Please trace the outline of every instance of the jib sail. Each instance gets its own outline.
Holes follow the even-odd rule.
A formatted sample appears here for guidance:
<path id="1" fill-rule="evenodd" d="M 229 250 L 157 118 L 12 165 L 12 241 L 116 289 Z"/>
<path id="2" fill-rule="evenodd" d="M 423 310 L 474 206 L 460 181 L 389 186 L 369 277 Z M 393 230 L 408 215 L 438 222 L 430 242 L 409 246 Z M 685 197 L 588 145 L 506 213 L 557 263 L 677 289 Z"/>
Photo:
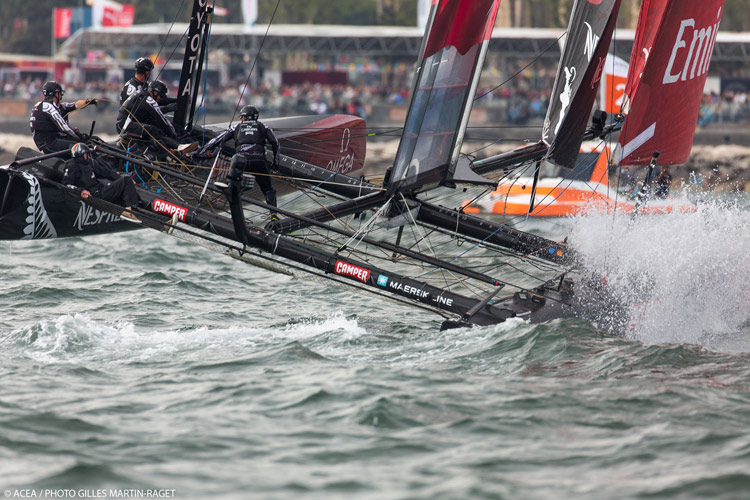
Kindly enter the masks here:
<path id="1" fill-rule="evenodd" d="M 429 189 L 452 180 L 486 51 L 492 32 L 500 0 L 434 0 L 422 52 L 418 62 L 410 106 L 397 155 L 387 188 L 388 194 Z"/>

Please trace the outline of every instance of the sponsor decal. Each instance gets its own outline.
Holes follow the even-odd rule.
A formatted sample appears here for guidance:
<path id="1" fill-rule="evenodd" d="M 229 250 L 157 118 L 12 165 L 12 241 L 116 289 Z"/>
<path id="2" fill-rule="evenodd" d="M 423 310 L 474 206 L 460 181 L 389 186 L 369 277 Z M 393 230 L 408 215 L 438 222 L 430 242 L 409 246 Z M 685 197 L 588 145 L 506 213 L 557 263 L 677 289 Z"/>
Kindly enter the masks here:
<path id="1" fill-rule="evenodd" d="M 402 292 L 405 295 L 411 296 L 420 299 L 425 299 L 429 297 L 429 292 L 421 289 L 421 288 L 405 284 L 400 282 L 394 281 L 390 281 L 388 288 Z"/>
<path id="2" fill-rule="evenodd" d="M 588 30 L 585 44 L 584 49 L 584 53 L 590 62 L 594 54 L 596 48 L 598 44 L 600 37 L 592 32 L 594 31 L 591 26 L 588 22 L 584 22 L 584 23 Z"/>
<path id="3" fill-rule="evenodd" d="M 688 19 L 682 20 L 672 50 L 670 58 L 663 77 L 663 84 L 671 84 L 680 81 L 691 80 L 706 73 L 708 69 L 718 30 L 719 22 L 721 15 L 721 8 L 719 8 L 716 24 L 704 27 L 696 27 L 696 19 Z M 679 62 L 676 66 L 677 58 L 685 60 L 684 65 L 679 68 Z"/>
<path id="4" fill-rule="evenodd" d="M 27 216 L 25 220 L 27 224 L 22 231 L 24 235 L 21 239 L 33 239 L 56 238 L 57 234 L 56 230 L 50 219 L 44 206 L 41 187 L 37 179 L 32 175 L 22 171 L 22 176 L 26 179 L 30 186 L 29 195 L 27 199 Z"/>
<path id="5" fill-rule="evenodd" d="M 83 227 L 116 222 L 120 219 L 117 215 L 112 214 L 95 209 L 81 201 L 79 210 L 74 223 L 74 227 L 80 231 L 81 231 L 85 228 Z"/>
<path id="6" fill-rule="evenodd" d="M 158 199 L 155 199 L 152 203 L 152 211 L 156 213 L 164 214 L 172 216 L 176 213 L 179 221 L 184 222 L 187 214 L 187 209 L 183 207 Z"/>
<path id="7" fill-rule="evenodd" d="M 342 134 L 341 142 L 340 155 L 339 157 L 329 161 L 326 168 L 334 172 L 344 174 L 352 170 L 354 165 L 355 159 L 354 153 L 349 151 L 349 146 L 351 138 L 351 132 L 347 127 Z"/>
<path id="8" fill-rule="evenodd" d="M 430 292 L 421 288 L 421 287 L 405 284 L 382 275 L 380 275 L 378 279 L 378 285 L 386 287 L 394 291 L 398 291 L 403 295 L 412 297 L 423 302 L 430 302 L 447 307 L 453 307 L 453 299 L 441 295 L 437 296 L 431 296 Z M 385 281 L 382 285 L 380 280 L 385 277 Z"/>
<path id="9" fill-rule="evenodd" d="M 441 295 L 442 296 L 434 297 L 432 301 L 440 305 L 444 305 L 450 308 L 453 304 L 453 299 L 444 297 Z"/>
<path id="10" fill-rule="evenodd" d="M 368 281 L 371 271 L 349 263 L 342 261 L 336 261 L 335 268 L 335 274 L 352 277 L 364 283 Z"/>
<path id="11" fill-rule="evenodd" d="M 576 78 L 577 72 L 575 67 L 570 68 L 566 67 L 564 68 L 565 78 L 565 87 L 559 97 L 562 105 L 559 116 L 559 120 L 555 128 L 555 135 L 557 135 L 570 105 L 572 96 L 572 85 Z"/>
<path id="12" fill-rule="evenodd" d="M 386 287 L 388 284 L 389 279 L 388 276 L 383 275 L 379 275 L 378 279 L 377 280 L 377 285 L 382 287 Z"/>

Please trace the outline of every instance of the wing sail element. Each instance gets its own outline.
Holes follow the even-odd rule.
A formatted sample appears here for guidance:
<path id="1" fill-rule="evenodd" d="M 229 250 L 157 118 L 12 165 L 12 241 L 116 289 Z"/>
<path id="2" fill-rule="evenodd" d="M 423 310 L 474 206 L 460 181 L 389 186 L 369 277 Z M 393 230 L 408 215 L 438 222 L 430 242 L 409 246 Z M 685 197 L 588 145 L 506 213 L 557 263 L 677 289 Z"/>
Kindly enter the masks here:
<path id="1" fill-rule="evenodd" d="M 643 0 L 640 9 L 638 23 L 630 60 L 630 68 L 627 77 L 625 92 L 626 97 L 622 109 L 622 113 L 628 113 L 631 99 L 634 95 L 649 56 L 652 50 L 658 30 L 670 0 Z"/>
<path id="2" fill-rule="evenodd" d="M 193 5 L 190 23 L 188 31 L 185 51 L 177 96 L 177 106 L 174 114 L 173 123 L 178 133 L 192 128 L 192 122 L 198 94 L 198 89 L 209 32 L 209 27 L 213 8 L 205 1 L 196 0 Z"/>
<path id="3" fill-rule="evenodd" d="M 542 141 L 550 147 L 547 159 L 557 165 L 569 168 L 574 166 L 597 93 L 620 6 L 620 0 L 577 0 L 573 8 L 566 41 L 559 65 L 556 81 L 552 93 L 552 100 L 543 126 Z"/>
<path id="4" fill-rule="evenodd" d="M 491 36 L 500 0 L 434 0 L 423 47 L 417 67 L 412 96 L 403 134 L 387 188 L 388 196 L 398 192 L 409 192 L 428 189 L 452 182 L 462 141 L 471 109 L 488 43 Z"/>
<path id="5" fill-rule="evenodd" d="M 643 5 L 649 9 L 642 11 L 636 41 L 639 45 L 633 49 L 634 62 L 631 66 L 628 88 L 630 108 L 619 139 L 618 160 L 621 165 L 648 165 L 655 151 L 660 151 L 659 163 L 664 164 L 682 164 L 688 159 L 691 149 L 703 91 L 725 0 L 707 0 L 695 2 L 651 0 Z M 659 17 L 660 9 L 654 4 L 659 4 L 663 9 Z"/>

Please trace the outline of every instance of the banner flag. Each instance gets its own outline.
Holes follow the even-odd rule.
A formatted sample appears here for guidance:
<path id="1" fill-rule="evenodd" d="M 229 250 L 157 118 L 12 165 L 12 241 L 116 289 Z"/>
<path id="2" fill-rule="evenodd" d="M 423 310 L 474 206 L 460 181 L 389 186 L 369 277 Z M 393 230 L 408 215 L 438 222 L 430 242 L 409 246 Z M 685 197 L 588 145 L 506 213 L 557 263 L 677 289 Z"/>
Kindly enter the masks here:
<path id="1" fill-rule="evenodd" d="M 54 37 L 57 39 L 68 38 L 71 34 L 71 24 L 73 16 L 73 8 L 54 8 Z"/>
<path id="2" fill-rule="evenodd" d="M 258 15 L 258 4 L 257 0 L 242 0 L 242 8 L 244 23 L 245 28 L 254 26 L 257 21 Z"/>

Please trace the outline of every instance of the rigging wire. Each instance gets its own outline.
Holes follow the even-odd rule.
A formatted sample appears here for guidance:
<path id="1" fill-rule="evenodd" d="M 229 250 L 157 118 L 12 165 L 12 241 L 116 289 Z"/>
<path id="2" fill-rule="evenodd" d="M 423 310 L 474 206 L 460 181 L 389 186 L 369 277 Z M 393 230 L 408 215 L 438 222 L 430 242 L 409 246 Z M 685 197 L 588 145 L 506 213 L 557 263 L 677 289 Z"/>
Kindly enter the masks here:
<path id="1" fill-rule="evenodd" d="M 256 53 L 249 73 L 245 83 L 242 88 L 239 98 L 232 117 L 229 122 L 230 126 L 234 119 L 239 108 L 249 83 L 261 51 L 266 40 L 271 26 L 279 7 L 281 0 L 277 0 L 276 5 L 270 19 L 260 45 Z"/>
<path id="2" fill-rule="evenodd" d="M 183 9 L 186 0 L 182 0 L 178 9 L 170 25 L 166 35 L 156 55 L 156 61 L 153 61 L 155 64 L 165 46 L 178 17 Z M 158 80 L 166 67 L 166 62 L 170 61 L 174 55 L 177 49 L 188 32 L 190 27 L 188 22 L 188 26 L 182 34 L 175 44 L 173 49 L 165 63 L 155 77 L 154 80 Z M 138 108 L 132 111 L 136 112 L 145 101 L 145 99 L 139 103 Z M 124 109 L 122 105 L 118 101 L 118 106 L 120 110 Z"/>
<path id="3" fill-rule="evenodd" d="M 552 47 L 558 44 L 561 39 L 568 33 L 565 31 L 554 41 L 549 44 L 540 54 L 527 64 L 510 77 L 500 84 L 481 95 L 477 97 L 475 97 L 474 101 L 478 100 L 493 92 L 499 88 L 503 86 L 514 79 L 524 71 L 530 66 L 535 63 Z"/>

